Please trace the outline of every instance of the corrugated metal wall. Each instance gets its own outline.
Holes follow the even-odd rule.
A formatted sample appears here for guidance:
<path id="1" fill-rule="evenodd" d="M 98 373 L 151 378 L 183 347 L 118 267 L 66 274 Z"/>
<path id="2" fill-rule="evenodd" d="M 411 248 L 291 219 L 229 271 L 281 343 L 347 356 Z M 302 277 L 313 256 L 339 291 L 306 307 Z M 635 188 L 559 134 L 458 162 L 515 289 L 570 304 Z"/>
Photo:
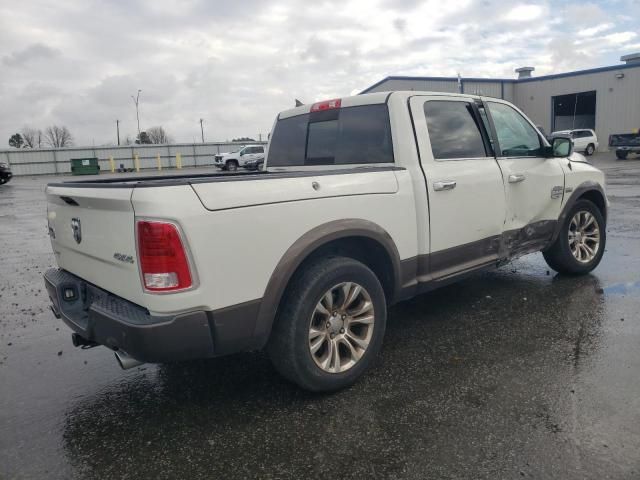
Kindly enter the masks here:
<path id="1" fill-rule="evenodd" d="M 615 70 L 545 80 L 521 82 L 516 85 L 515 104 L 525 112 L 536 124 L 541 125 L 550 133 L 552 125 L 552 96 L 591 91 L 596 91 L 596 98 L 595 127 L 601 150 L 607 151 L 608 136 L 613 133 L 630 133 L 632 129 L 640 128 L 640 68 L 627 68 L 619 72 Z M 623 73 L 624 77 L 619 79 L 615 77 L 619 73 Z"/>
<path id="2" fill-rule="evenodd" d="M 596 91 L 596 129 L 601 151 L 607 151 L 608 136 L 613 133 L 628 133 L 640 127 L 640 68 L 614 69 L 591 73 L 579 73 L 558 78 L 535 78 L 523 81 L 483 81 L 463 80 L 464 93 L 496 97 L 511 101 L 526 113 L 536 125 L 540 125 L 550 134 L 552 125 L 552 96 L 591 91 Z M 402 90 L 429 91 L 456 93 L 458 89 L 457 81 L 418 78 L 389 79 L 376 86 L 371 92 Z M 622 73 L 624 78 L 616 78 Z"/>
<path id="3" fill-rule="evenodd" d="M 0 162 L 9 163 L 14 175 L 37 175 L 70 173 L 70 160 L 78 158 L 98 158 L 101 170 L 110 171 L 110 157 L 113 157 L 117 169 L 122 164 L 126 168 L 134 168 L 134 155 L 138 155 L 141 169 L 157 169 L 157 156 L 159 154 L 163 168 L 172 168 L 176 166 L 176 155 L 181 154 L 183 167 L 190 167 L 212 165 L 215 154 L 239 149 L 246 144 L 236 143 L 197 143 L 195 144 L 156 145 L 136 145 L 115 147 L 91 147 L 56 149 L 15 149 L 0 151 Z M 266 142 L 250 142 L 257 144 L 266 144 Z"/>
<path id="4" fill-rule="evenodd" d="M 498 98 L 502 98 L 502 87 L 500 81 L 490 82 L 464 81 L 463 84 L 464 92 L 462 93 L 468 94 L 485 96 Z"/>

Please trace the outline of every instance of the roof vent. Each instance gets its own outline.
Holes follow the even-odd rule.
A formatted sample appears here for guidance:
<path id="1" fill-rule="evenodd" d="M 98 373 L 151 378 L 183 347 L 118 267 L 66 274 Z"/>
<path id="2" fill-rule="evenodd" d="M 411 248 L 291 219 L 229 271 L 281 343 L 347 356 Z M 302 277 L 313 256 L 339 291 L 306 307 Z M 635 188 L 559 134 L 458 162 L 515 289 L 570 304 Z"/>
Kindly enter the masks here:
<path id="1" fill-rule="evenodd" d="M 640 52 L 630 54 L 626 55 L 620 57 L 620 60 L 627 63 L 628 64 L 640 64 Z"/>
<path id="2" fill-rule="evenodd" d="M 518 73 L 518 79 L 531 78 L 531 72 L 535 70 L 535 68 L 533 67 L 521 67 L 514 70 Z"/>

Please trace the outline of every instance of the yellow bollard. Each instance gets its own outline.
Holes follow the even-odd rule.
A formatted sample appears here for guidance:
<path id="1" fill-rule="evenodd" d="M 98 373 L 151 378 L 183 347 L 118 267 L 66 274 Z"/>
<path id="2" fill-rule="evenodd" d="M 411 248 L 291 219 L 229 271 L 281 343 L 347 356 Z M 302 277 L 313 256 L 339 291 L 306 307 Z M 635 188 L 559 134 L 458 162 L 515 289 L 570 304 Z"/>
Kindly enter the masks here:
<path id="1" fill-rule="evenodd" d="M 182 154 L 178 153 L 176 155 L 176 167 L 177 169 L 181 169 L 182 167 L 182 162 L 181 155 Z"/>
<path id="2" fill-rule="evenodd" d="M 158 170 L 162 170 L 162 168 L 161 159 L 159 154 L 158 153 L 156 157 Z"/>
<path id="3" fill-rule="evenodd" d="M 111 173 L 115 173 L 115 164 L 113 156 L 110 156 L 109 159 L 110 163 Z"/>
<path id="4" fill-rule="evenodd" d="M 134 156 L 134 161 L 136 172 L 140 172 L 139 155 L 136 153 Z"/>

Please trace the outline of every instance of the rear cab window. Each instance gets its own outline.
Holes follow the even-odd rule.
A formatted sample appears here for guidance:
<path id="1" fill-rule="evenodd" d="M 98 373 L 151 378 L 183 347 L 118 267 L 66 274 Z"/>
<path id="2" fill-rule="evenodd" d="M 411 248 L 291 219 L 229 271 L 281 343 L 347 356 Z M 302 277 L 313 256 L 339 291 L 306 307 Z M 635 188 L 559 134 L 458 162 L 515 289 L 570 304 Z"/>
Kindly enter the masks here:
<path id="1" fill-rule="evenodd" d="M 277 120 L 272 136 L 268 156 L 268 166 L 273 167 L 328 165 L 348 165 L 394 163 L 393 148 L 388 108 L 386 104 L 370 104 L 317 111 Z"/>

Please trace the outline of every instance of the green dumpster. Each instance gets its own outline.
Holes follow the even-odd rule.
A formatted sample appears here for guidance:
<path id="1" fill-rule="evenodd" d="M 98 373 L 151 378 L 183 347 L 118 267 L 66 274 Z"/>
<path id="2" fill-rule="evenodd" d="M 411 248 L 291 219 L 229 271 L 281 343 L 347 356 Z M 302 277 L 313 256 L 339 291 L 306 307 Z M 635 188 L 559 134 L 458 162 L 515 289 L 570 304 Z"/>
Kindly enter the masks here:
<path id="1" fill-rule="evenodd" d="M 100 169 L 98 161 L 98 158 L 82 158 L 80 159 L 71 159 L 71 171 L 73 175 L 84 175 L 99 174 Z"/>

